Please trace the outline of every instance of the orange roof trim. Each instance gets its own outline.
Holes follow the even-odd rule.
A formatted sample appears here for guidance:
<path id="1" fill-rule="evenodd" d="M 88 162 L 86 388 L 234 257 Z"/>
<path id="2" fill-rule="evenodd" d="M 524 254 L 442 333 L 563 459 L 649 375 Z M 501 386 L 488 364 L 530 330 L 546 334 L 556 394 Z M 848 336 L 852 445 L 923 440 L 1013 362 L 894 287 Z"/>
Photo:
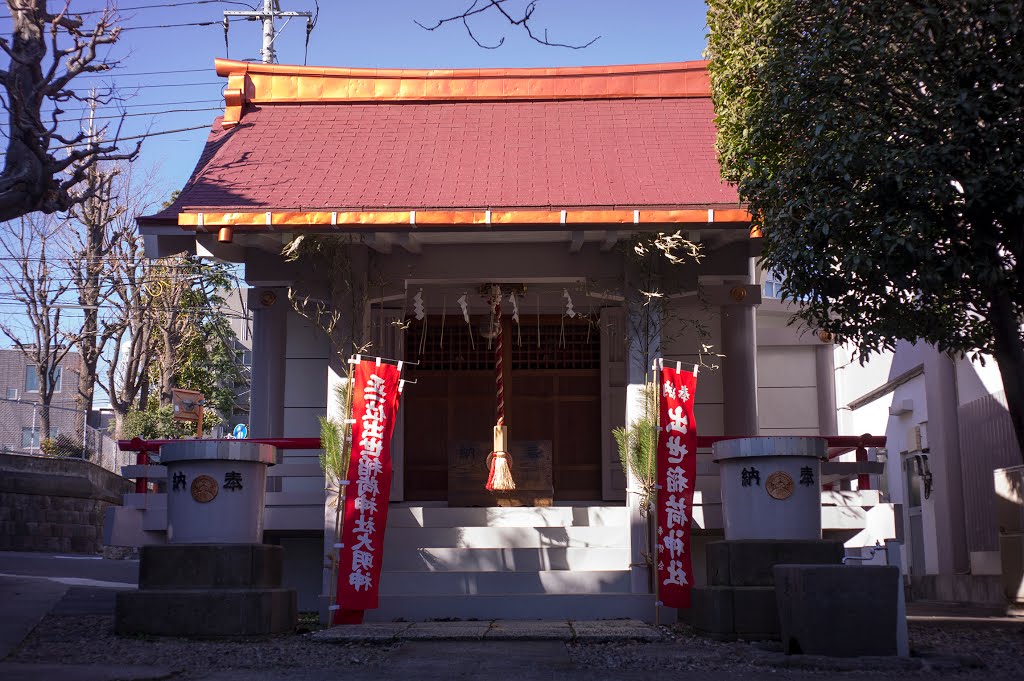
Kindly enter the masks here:
<path id="1" fill-rule="evenodd" d="M 635 65 L 551 68 L 442 70 L 315 67 L 255 63 L 216 59 L 216 74 L 229 79 L 224 93 L 226 108 L 222 125 L 227 129 L 241 121 L 245 104 L 389 101 L 493 101 L 650 98 L 705 98 L 711 96 L 706 61 Z"/>
<path id="2" fill-rule="evenodd" d="M 320 228 L 327 227 L 427 227 L 464 225 L 519 226 L 564 224 L 568 225 L 687 224 L 718 224 L 723 226 L 750 223 L 750 214 L 744 209 L 709 210 L 697 209 L 673 210 L 509 210 L 501 211 L 473 210 L 441 211 L 321 211 L 209 212 L 184 212 L 178 214 L 178 225 L 199 232 L 225 227 L 245 227 L 270 230 L 277 229 L 291 230 L 306 227 Z"/>

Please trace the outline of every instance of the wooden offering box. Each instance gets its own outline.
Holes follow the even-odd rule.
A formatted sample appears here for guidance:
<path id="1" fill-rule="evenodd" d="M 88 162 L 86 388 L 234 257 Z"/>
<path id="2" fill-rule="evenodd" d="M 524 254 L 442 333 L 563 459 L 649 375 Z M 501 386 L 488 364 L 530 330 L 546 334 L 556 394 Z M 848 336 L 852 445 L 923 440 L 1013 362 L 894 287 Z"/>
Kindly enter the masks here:
<path id="1" fill-rule="evenodd" d="M 508 492 L 491 492 L 485 488 L 488 476 L 488 457 L 493 446 L 492 441 L 456 441 L 448 451 L 448 504 L 453 507 L 464 506 L 551 506 L 553 498 L 551 441 L 513 441 L 509 447 L 510 462 L 516 490 Z"/>

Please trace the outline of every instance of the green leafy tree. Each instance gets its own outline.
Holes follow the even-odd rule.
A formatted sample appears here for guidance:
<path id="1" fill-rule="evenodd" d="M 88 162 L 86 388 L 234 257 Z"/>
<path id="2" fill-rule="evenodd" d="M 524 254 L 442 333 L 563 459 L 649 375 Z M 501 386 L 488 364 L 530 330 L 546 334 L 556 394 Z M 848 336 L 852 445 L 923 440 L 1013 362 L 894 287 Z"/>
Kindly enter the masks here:
<path id="1" fill-rule="evenodd" d="M 990 354 L 998 363 L 1018 441 L 1024 451 L 1024 178 L 1024 4 L 970 0 L 950 2 L 867 0 L 708 0 L 709 66 L 718 127 L 718 152 L 724 178 L 736 183 L 765 239 L 764 264 L 785 277 L 783 294 L 801 301 L 800 318 L 857 346 L 862 357 L 895 347 L 897 340 L 923 340 L 951 354 Z"/>
<path id="2" fill-rule="evenodd" d="M 196 426 L 194 422 L 186 421 L 179 421 L 174 419 L 172 406 L 166 405 L 161 406 L 156 399 L 152 399 L 145 409 L 129 411 L 125 417 L 121 429 L 121 437 L 125 439 L 132 439 L 137 437 L 145 440 L 154 439 L 169 439 L 192 438 L 196 433 Z M 204 414 L 204 433 L 221 422 L 216 413 Z"/>
<path id="3" fill-rule="evenodd" d="M 225 295 L 234 282 L 229 264 L 204 260 L 191 255 L 183 254 L 158 261 L 151 269 L 151 306 L 156 328 L 156 362 L 154 370 L 162 404 L 170 404 L 172 389 L 179 388 L 200 391 L 205 397 L 208 411 L 216 410 L 225 421 L 230 417 L 234 404 L 236 386 L 245 382 L 242 368 L 241 351 L 235 347 L 231 323 L 225 307 Z"/>

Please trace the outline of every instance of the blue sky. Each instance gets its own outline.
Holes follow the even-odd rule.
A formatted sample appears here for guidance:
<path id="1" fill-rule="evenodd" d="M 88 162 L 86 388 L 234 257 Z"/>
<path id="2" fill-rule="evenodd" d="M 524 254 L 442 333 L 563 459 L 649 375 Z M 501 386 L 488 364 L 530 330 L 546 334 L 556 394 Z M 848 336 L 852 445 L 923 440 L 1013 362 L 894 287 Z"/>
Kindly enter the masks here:
<path id="1" fill-rule="evenodd" d="M 333 66 L 431 68 L 561 66 L 699 60 L 705 44 L 705 4 L 698 0 L 539 0 L 532 24 L 538 32 L 546 28 L 551 41 L 583 43 L 600 36 L 589 48 L 578 50 L 541 46 L 497 21 L 482 16 L 472 24 L 479 41 L 492 44 L 504 36 L 504 44 L 494 51 L 477 47 L 460 24 L 452 24 L 431 33 L 414 24 L 414 19 L 426 25 L 464 10 L 472 0 L 319 0 L 320 14 L 305 55 L 305 22 L 299 19 L 286 27 L 277 41 L 278 62 Z M 201 126 L 207 127 L 223 108 L 221 91 L 224 81 L 213 72 L 213 60 L 218 57 L 258 60 L 261 41 L 260 27 L 256 22 L 232 21 L 226 50 L 221 20 L 224 9 L 245 10 L 244 4 L 262 4 L 261 0 L 241 2 L 166 0 L 119 0 L 126 31 L 108 54 L 122 64 L 108 76 L 76 79 L 79 89 L 113 82 L 127 98 L 123 136 Z M 185 183 L 203 147 L 206 129 L 152 137 L 144 143 L 140 161 L 145 168 L 155 168 L 166 194 Z M 315 11 L 314 0 L 280 0 L 282 10 Z M 103 0 L 71 0 L 73 13 L 102 9 Z M 11 20 L 4 9 L 0 32 L 9 32 Z M 117 109 L 105 109 L 106 121 L 116 123 Z M 507 0 L 512 8 L 525 6 L 524 0 Z M 173 26 L 212 21 L 210 26 Z"/>

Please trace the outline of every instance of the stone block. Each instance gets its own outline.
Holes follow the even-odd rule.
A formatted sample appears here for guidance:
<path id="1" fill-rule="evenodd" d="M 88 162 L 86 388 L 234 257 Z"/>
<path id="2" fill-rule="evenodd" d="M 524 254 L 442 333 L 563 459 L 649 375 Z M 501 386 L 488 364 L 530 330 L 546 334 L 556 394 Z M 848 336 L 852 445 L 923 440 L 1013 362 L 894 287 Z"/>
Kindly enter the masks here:
<path id="1" fill-rule="evenodd" d="M 775 589 L 771 587 L 733 587 L 733 613 L 734 631 L 740 638 L 753 639 L 777 638 L 779 633 L 779 622 Z"/>
<path id="2" fill-rule="evenodd" d="M 200 545 L 176 544 L 143 546 L 141 550 L 139 584 L 141 589 L 158 589 L 241 588 L 252 587 L 263 588 L 280 587 L 282 576 L 283 549 L 279 546 L 256 544 L 216 544 Z"/>
<path id="3" fill-rule="evenodd" d="M 115 624 L 117 633 L 121 635 L 145 634 L 149 635 L 206 638 L 257 636 L 290 632 L 297 624 L 296 591 L 289 589 L 194 589 L 122 591 L 117 594 Z"/>
<path id="4" fill-rule="evenodd" d="M 838 657 L 906 655 L 906 623 L 899 599 L 901 587 L 899 570 L 896 566 L 784 565 L 774 567 L 781 639 L 786 652 L 834 656 Z"/>
<path id="5" fill-rule="evenodd" d="M 732 640 L 736 638 L 753 639 L 777 639 L 779 629 L 775 591 L 773 587 L 716 587 L 697 587 L 692 590 L 692 624 L 695 628 L 716 638 Z"/>
<path id="6" fill-rule="evenodd" d="M 734 632 L 734 617 L 733 588 L 718 586 L 694 587 L 691 592 L 691 602 L 692 624 L 696 629 L 714 636 L 731 636 Z"/>
<path id="7" fill-rule="evenodd" d="M 842 564 L 844 549 L 842 542 L 825 540 L 725 540 L 706 544 L 707 576 L 709 586 L 727 586 L 746 587 L 769 586 L 774 585 L 772 569 L 775 564 Z"/>

